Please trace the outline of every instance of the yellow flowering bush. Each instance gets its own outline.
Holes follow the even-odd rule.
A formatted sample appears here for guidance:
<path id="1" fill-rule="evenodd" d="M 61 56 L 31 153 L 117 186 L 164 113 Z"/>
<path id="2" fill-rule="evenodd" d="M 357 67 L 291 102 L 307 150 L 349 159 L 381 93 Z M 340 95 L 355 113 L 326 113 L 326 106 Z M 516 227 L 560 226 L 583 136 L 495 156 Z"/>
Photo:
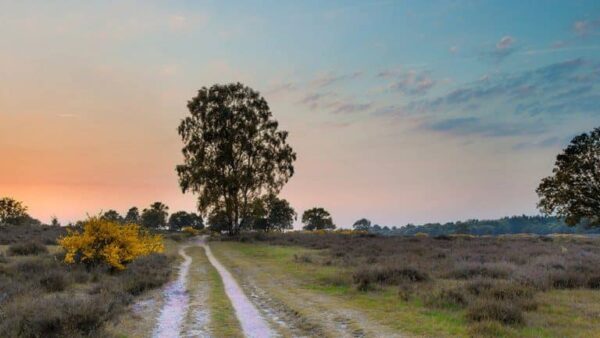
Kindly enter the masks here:
<path id="1" fill-rule="evenodd" d="M 59 244 L 65 249 L 66 253 L 64 261 L 70 264 L 78 262 L 86 264 L 94 264 L 103 262 L 108 264 L 112 267 L 119 270 L 125 269 L 125 265 L 138 257 L 154 253 L 160 253 L 164 251 L 164 247 L 161 235 L 152 235 L 142 230 L 139 225 L 133 224 L 128 224 L 122 225 L 116 222 L 101 219 L 97 217 L 93 217 L 86 221 L 83 227 L 83 232 L 70 231 L 67 235 L 59 240 Z"/>
<path id="2" fill-rule="evenodd" d="M 200 231 L 190 226 L 186 226 L 188 227 L 184 227 L 180 230 L 183 230 L 181 231 L 192 236 L 195 236 L 200 234 Z"/>

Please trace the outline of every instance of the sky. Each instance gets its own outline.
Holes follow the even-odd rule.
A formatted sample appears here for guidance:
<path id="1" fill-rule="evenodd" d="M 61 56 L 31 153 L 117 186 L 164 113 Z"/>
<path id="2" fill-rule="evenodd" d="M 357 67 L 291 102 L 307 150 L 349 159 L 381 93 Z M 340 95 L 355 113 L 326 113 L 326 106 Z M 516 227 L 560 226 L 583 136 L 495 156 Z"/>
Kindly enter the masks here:
<path id="1" fill-rule="evenodd" d="M 542 178 L 551 174 L 555 157 L 573 136 L 600 126 L 600 1 L 119 1 L 0 1 L 0 194 L 24 201 L 31 215 L 47 222 L 54 215 L 64 224 L 113 208 L 123 213 L 133 205 L 142 209 L 157 200 L 169 205 L 171 211 L 195 209 L 195 196 L 181 193 L 174 167 L 182 161 L 177 125 L 187 113 L 186 103 L 201 87 L 219 83 L 241 82 L 262 93 L 298 155 L 295 174 L 281 193 L 299 213 L 316 205 L 328 209 L 338 227 L 348 227 L 362 216 L 388 226 L 537 213 L 535 189 Z"/>

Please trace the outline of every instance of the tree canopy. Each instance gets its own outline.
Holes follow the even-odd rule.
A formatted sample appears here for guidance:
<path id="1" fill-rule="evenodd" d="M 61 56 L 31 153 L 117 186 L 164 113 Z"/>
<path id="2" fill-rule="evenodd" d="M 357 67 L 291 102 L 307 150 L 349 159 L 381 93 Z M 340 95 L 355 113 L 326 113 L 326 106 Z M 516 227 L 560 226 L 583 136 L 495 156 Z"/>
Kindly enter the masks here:
<path id="1" fill-rule="evenodd" d="M 123 223 L 123 217 L 116 211 L 111 209 L 103 213 L 101 217 L 102 220 L 111 221 L 109 222 Z"/>
<path id="2" fill-rule="evenodd" d="M 168 210 L 168 206 L 160 202 L 153 202 L 148 209 L 144 209 L 141 216 L 141 222 L 144 227 L 151 228 L 161 228 L 166 227 L 167 223 Z"/>
<path id="3" fill-rule="evenodd" d="M 330 213 L 324 209 L 319 207 L 314 208 L 304 211 L 302 216 L 303 230 L 331 230 L 336 228 L 336 227 L 332 220 Z"/>
<path id="4" fill-rule="evenodd" d="M 23 205 L 23 203 L 12 198 L 6 197 L 0 199 L 0 223 L 12 223 L 14 224 L 21 223 L 22 220 L 28 217 L 27 212 L 27 207 Z"/>
<path id="5" fill-rule="evenodd" d="M 565 222 L 572 226 L 584 221 L 590 225 L 600 226 L 600 126 L 589 133 L 585 133 L 575 137 L 565 149 L 557 156 L 552 176 L 543 179 L 537 189 L 540 199 L 538 206 L 545 214 L 555 214 L 565 218 Z"/>
<path id="6" fill-rule="evenodd" d="M 168 226 L 170 230 L 180 230 L 184 227 L 191 227 L 200 230 L 204 228 L 203 220 L 202 217 L 194 213 L 189 213 L 185 211 L 179 211 L 174 213 L 169 217 Z"/>
<path id="7" fill-rule="evenodd" d="M 250 222 L 253 229 L 267 232 L 272 231 L 281 231 L 293 228 L 293 222 L 298 216 L 287 200 L 281 199 L 274 195 L 269 195 L 257 201 L 254 206 L 252 219 Z"/>
<path id="8" fill-rule="evenodd" d="M 363 218 L 358 220 L 353 224 L 353 228 L 354 230 L 363 231 L 369 231 L 369 230 L 371 227 L 371 221 L 365 218 Z"/>
<path id="9" fill-rule="evenodd" d="M 255 91 L 239 83 L 222 85 L 216 84 L 209 88 L 205 87 L 199 90 L 197 95 L 188 102 L 189 115 L 181 121 L 178 131 L 184 144 L 182 151 L 184 162 L 176 167 L 182 191 L 195 193 L 198 197 L 198 209 L 204 215 L 219 215 L 227 231 L 231 234 L 239 233 L 242 220 L 247 219 L 254 201 L 267 194 L 277 194 L 294 172 L 293 164 L 297 155 L 287 143 L 288 132 L 279 130 L 278 122 L 272 118 L 272 114 L 266 100 Z"/>
<path id="10" fill-rule="evenodd" d="M 124 222 L 126 223 L 133 224 L 131 223 L 136 224 L 140 223 L 140 217 L 139 210 L 137 207 L 133 207 L 129 209 L 124 219 Z"/>

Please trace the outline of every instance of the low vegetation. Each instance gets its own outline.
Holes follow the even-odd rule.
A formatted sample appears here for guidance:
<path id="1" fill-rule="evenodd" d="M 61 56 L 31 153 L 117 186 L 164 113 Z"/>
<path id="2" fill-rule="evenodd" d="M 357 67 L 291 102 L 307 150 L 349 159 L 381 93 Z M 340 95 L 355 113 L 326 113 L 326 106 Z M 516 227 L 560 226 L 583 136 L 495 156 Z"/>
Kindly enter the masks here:
<path id="1" fill-rule="evenodd" d="M 49 242 L 56 242 L 56 235 L 64 232 L 41 225 L 25 225 L 5 226 L 9 230 L 5 237 L 10 244 L 0 256 L 0 337 L 58 337 L 107 336 L 103 329 L 107 322 L 113 319 L 132 301 L 133 297 L 147 290 L 161 286 L 169 279 L 171 272 L 171 259 L 162 254 L 163 246 L 161 237 L 145 233 L 136 225 L 122 225 L 105 219 L 93 218 L 86 222 L 80 231 L 72 230 L 58 241 L 65 249 L 54 246 L 51 250 L 39 241 L 41 234 L 45 234 Z M 22 234 L 33 235 L 26 240 L 18 241 Z"/>
<path id="2" fill-rule="evenodd" d="M 537 295 L 554 290 L 598 289 L 600 279 L 600 239 L 563 236 L 548 237 L 530 236 L 495 237 L 452 236 L 438 237 L 382 237 L 362 233 L 353 235 L 334 233 L 313 234 L 305 232 L 293 232 L 284 234 L 246 234 L 242 241 L 249 242 L 260 242 L 272 245 L 297 246 L 319 250 L 314 253 L 295 256 L 293 260 L 297 264 L 325 268 L 338 267 L 342 273 L 322 278 L 321 283 L 334 287 L 351 288 L 357 291 L 375 295 L 396 288 L 398 301 L 422 303 L 426 308 L 457 312 L 484 336 L 494 330 L 518 330 L 527 328 L 527 313 L 533 313 L 539 308 Z"/>

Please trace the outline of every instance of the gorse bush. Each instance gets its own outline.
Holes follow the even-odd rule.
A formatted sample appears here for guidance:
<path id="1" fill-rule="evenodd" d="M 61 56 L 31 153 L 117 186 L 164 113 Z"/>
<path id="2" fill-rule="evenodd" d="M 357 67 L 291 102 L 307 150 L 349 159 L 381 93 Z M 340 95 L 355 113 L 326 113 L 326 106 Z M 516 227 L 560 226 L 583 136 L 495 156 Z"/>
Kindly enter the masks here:
<path id="1" fill-rule="evenodd" d="M 194 228 L 190 226 L 186 226 L 181 229 L 181 231 L 192 236 L 195 236 L 200 234 L 200 232 L 199 230 Z"/>
<path id="2" fill-rule="evenodd" d="M 148 255 L 152 253 L 160 253 L 164 251 L 164 247 L 161 235 L 153 235 L 141 230 L 139 225 L 133 224 L 127 224 L 123 225 L 115 222 L 94 217 L 85 222 L 82 232 L 70 231 L 67 236 L 59 240 L 59 244 L 66 250 L 64 261 L 71 264 L 78 262 L 90 265 L 105 263 L 115 269 L 120 270 L 124 269 L 126 264 L 138 257 Z"/>

